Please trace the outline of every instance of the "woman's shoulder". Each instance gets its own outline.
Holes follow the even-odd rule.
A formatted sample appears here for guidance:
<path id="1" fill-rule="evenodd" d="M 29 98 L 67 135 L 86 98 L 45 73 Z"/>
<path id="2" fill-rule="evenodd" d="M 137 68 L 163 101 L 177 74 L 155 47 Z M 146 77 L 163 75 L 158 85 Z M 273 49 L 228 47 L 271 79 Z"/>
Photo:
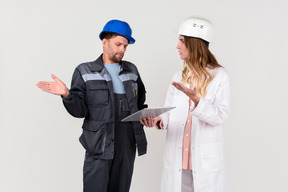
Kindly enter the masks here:
<path id="1" fill-rule="evenodd" d="M 172 81 L 180 81 L 182 78 L 182 70 L 179 70 L 175 72 L 172 78 Z"/>
<path id="2" fill-rule="evenodd" d="M 219 77 L 228 77 L 228 74 L 225 68 L 223 67 L 216 67 L 218 68 L 210 69 L 210 72 L 212 76 L 212 78 Z"/>

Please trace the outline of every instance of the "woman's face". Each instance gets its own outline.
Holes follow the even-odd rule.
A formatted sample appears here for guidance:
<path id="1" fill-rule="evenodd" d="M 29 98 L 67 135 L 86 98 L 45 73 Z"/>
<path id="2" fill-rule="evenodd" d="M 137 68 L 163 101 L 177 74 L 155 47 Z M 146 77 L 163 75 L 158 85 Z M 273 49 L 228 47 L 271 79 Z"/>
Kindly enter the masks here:
<path id="1" fill-rule="evenodd" d="M 189 52 L 188 48 L 185 46 L 184 37 L 185 36 L 179 35 L 179 42 L 177 46 L 178 52 L 179 50 L 180 57 L 183 61 L 184 60 L 188 58 Z"/>

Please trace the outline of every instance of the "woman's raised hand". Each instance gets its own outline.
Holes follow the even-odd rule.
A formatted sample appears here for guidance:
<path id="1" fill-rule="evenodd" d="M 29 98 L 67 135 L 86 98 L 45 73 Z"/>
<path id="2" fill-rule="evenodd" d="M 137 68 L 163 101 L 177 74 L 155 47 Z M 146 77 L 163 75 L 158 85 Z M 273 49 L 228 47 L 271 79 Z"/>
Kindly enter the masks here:
<path id="1" fill-rule="evenodd" d="M 178 82 L 172 82 L 172 85 L 179 90 L 186 94 L 195 104 L 195 106 L 197 106 L 199 102 L 200 98 L 197 95 L 197 91 L 195 87 L 190 89 L 183 85 L 182 83 Z"/>

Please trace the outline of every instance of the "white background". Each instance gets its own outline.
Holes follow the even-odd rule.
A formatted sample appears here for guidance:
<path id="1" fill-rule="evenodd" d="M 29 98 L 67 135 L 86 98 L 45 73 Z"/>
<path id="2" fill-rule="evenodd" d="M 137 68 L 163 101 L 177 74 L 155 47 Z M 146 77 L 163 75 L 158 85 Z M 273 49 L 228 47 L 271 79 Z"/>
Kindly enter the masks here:
<path id="1" fill-rule="evenodd" d="M 225 67 L 229 74 L 231 82 L 231 109 L 229 117 L 225 123 L 225 135 L 226 157 L 228 169 L 228 183 L 231 192 L 255 192 L 288 191 L 288 150 L 287 111 L 288 103 L 287 78 L 288 8 L 286 0 L 203 0 L 199 1 L 187 0 L 147 0 L 143 1 L 129 0 L 116 1 L 76 0 L 1 0 L 0 43 L 0 192 L 82 192 L 82 172 L 84 151 L 78 140 L 81 133 L 82 119 L 76 119 L 69 115 L 64 108 L 60 97 L 45 93 L 36 87 L 36 83 L 41 80 L 51 81 L 50 73 L 53 73 L 65 82 L 69 88 L 73 71 L 77 65 L 83 62 L 95 60 L 102 52 L 102 46 L 98 36 L 106 22 L 111 19 L 127 20 L 133 30 L 133 36 L 136 40 L 136 44 L 129 46 L 124 59 L 134 62 L 138 67 L 147 90 L 147 102 L 151 108 L 163 106 L 167 89 L 173 74 L 183 66 L 176 48 L 178 37 L 177 33 L 180 23 L 188 16 L 199 15 L 210 19 L 215 27 L 215 38 L 210 48 L 221 65 Z M 147 155 L 136 158 L 135 169 L 131 188 L 131 192 L 158 192 L 160 188 L 165 132 L 145 128 L 149 145 Z"/>

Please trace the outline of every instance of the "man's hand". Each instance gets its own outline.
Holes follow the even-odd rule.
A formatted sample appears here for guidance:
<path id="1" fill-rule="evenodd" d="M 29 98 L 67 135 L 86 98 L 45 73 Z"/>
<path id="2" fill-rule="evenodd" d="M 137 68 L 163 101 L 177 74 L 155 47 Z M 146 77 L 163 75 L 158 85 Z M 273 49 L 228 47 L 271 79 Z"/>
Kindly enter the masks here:
<path id="1" fill-rule="evenodd" d="M 53 74 L 51 76 L 55 81 L 56 82 L 51 82 L 41 81 L 36 84 L 39 88 L 46 92 L 51 93 L 56 95 L 60 95 L 64 97 L 68 97 L 69 95 L 69 91 L 65 84 Z"/>
<path id="2" fill-rule="evenodd" d="M 162 117 L 160 116 L 158 116 L 154 118 L 146 118 L 140 119 L 140 123 L 145 126 L 148 127 L 154 127 L 154 126 L 158 129 L 163 129 L 163 124 Z"/>

